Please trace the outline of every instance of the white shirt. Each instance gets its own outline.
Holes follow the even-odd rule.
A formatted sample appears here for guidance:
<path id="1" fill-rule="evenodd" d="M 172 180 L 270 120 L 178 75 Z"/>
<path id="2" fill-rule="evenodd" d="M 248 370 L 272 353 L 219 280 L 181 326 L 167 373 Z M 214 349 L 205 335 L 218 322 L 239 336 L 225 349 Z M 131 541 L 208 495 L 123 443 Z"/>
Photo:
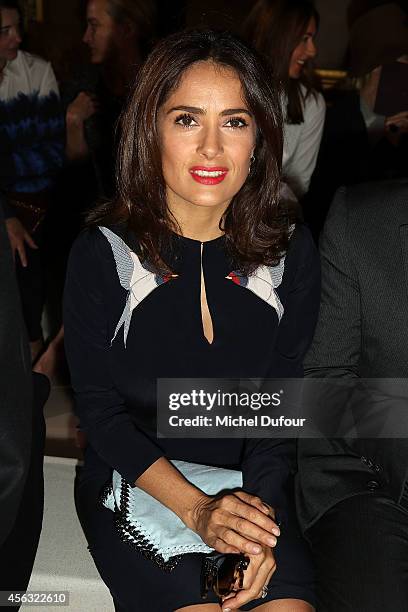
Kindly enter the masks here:
<path id="1" fill-rule="evenodd" d="M 20 93 L 26 95 L 38 93 L 39 97 L 47 96 L 54 91 L 59 96 L 58 85 L 52 68 L 50 63 L 41 58 L 20 50 L 19 50 L 16 59 L 8 62 L 5 67 L 0 82 L 0 100 L 6 102 L 17 97 Z"/>
<path id="2" fill-rule="evenodd" d="M 307 192 L 315 166 L 322 136 L 326 109 L 324 98 L 319 92 L 315 95 L 310 93 L 303 105 L 304 122 L 300 124 L 284 124 L 283 176 L 283 180 L 287 183 L 298 198 Z M 302 84 L 302 90 L 305 94 L 306 90 Z"/>
<path id="3" fill-rule="evenodd" d="M 51 188 L 64 160 L 64 119 L 60 108 L 58 86 L 54 73 L 50 64 L 41 58 L 19 50 L 17 57 L 7 63 L 1 74 L 0 89 L 0 183 L 5 190 L 22 193 L 36 193 Z"/>

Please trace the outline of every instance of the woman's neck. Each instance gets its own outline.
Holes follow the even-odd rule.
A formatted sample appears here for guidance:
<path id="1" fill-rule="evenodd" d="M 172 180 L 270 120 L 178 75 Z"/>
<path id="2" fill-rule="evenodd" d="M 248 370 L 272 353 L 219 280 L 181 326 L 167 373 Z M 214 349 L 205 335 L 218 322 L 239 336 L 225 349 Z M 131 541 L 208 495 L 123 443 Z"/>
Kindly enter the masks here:
<path id="1" fill-rule="evenodd" d="M 224 234 L 220 227 L 221 220 L 226 210 L 226 206 L 218 207 L 213 207 L 197 206 L 191 205 L 186 207 L 182 206 L 173 207 L 169 204 L 169 208 L 178 226 L 178 230 L 185 237 L 204 242 L 217 238 Z"/>
<path id="2" fill-rule="evenodd" d="M 375 106 L 378 88 L 381 72 L 381 66 L 372 71 L 369 77 L 362 87 L 360 91 L 360 95 L 363 100 L 370 110 L 373 111 Z"/>
<path id="3" fill-rule="evenodd" d="M 103 76 L 107 87 L 115 96 L 122 97 L 126 95 L 131 84 L 138 69 L 141 64 L 141 57 L 138 47 L 127 48 L 126 52 L 117 52 L 111 60 L 105 63 L 103 67 Z"/>

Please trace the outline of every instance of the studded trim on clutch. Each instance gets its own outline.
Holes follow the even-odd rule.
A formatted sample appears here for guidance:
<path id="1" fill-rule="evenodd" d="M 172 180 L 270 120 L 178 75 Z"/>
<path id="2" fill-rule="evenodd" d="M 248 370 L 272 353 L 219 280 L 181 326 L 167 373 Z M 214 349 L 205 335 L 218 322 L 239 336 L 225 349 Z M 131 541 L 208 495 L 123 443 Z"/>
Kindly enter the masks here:
<path id="1" fill-rule="evenodd" d="M 122 478 L 121 487 L 121 504 L 119 509 L 115 501 L 114 521 L 115 527 L 122 542 L 128 544 L 148 559 L 155 562 L 161 569 L 167 572 L 171 572 L 178 564 L 183 555 L 174 556 L 166 561 L 153 544 L 125 517 L 129 515 L 129 508 L 130 486 Z M 103 489 L 100 498 L 101 505 L 104 505 L 108 498 L 113 495 L 113 489 L 111 483 L 107 483 Z"/>

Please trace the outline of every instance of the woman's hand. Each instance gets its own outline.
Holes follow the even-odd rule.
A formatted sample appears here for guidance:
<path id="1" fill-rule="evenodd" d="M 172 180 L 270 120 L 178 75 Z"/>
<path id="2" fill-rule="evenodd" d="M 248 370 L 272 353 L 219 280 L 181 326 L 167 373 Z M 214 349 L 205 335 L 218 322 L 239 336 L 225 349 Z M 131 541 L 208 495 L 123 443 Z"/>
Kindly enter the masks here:
<path id="1" fill-rule="evenodd" d="M 390 142 L 396 146 L 398 145 L 402 134 L 408 133 L 408 111 L 405 111 L 386 118 L 385 123 L 385 128 L 387 137 Z"/>
<path id="2" fill-rule="evenodd" d="M 31 249 L 36 249 L 38 248 L 31 236 L 17 217 L 13 217 L 6 219 L 6 226 L 10 243 L 14 258 L 16 260 L 16 253 L 18 253 L 22 266 L 27 268 L 27 257 L 25 247 L 26 243 Z"/>
<path id="3" fill-rule="evenodd" d="M 261 598 L 263 589 L 269 582 L 276 569 L 276 564 L 271 547 L 266 546 L 262 546 L 262 553 L 254 555 L 249 554 L 250 562 L 248 567 L 244 573 L 243 589 L 235 594 L 229 596 L 223 600 L 222 607 L 223 612 L 227 612 L 231 610 L 236 610 L 245 604 L 253 600 Z"/>
<path id="4" fill-rule="evenodd" d="M 261 499 L 242 491 L 238 491 L 221 497 L 211 497 L 202 495 L 192 511 L 188 526 L 198 533 L 204 542 L 219 552 L 224 553 L 237 553 L 242 552 L 247 554 L 262 555 L 262 546 L 275 547 L 280 532 L 279 528 L 270 516 L 273 512 L 270 507 L 263 503 Z"/>
<path id="5" fill-rule="evenodd" d="M 67 134 L 66 149 L 66 155 L 68 160 L 73 161 L 86 159 L 90 153 L 85 134 L 84 124 L 86 120 L 93 116 L 99 110 L 99 102 L 95 95 L 85 92 L 81 92 L 67 108 L 66 117 Z"/>
<path id="6" fill-rule="evenodd" d="M 404 111 L 394 115 L 386 118 L 385 123 L 386 128 L 389 129 L 393 125 L 397 127 L 400 132 L 404 133 L 408 133 L 408 111 Z"/>
<path id="7" fill-rule="evenodd" d="M 77 125 L 82 124 L 94 114 L 97 112 L 99 105 L 96 96 L 82 91 L 67 108 L 66 120 L 68 125 Z"/>

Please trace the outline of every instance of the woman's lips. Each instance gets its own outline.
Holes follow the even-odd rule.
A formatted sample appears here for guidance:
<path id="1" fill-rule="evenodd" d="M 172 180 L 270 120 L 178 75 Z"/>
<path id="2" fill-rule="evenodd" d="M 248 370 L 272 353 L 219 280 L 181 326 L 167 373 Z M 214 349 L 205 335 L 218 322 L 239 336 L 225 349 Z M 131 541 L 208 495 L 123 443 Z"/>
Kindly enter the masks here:
<path id="1" fill-rule="evenodd" d="M 200 184 L 209 185 L 213 185 L 221 183 L 225 178 L 228 172 L 228 168 L 222 167 L 212 167 L 196 166 L 191 168 L 190 168 L 189 172 L 194 180 Z"/>

